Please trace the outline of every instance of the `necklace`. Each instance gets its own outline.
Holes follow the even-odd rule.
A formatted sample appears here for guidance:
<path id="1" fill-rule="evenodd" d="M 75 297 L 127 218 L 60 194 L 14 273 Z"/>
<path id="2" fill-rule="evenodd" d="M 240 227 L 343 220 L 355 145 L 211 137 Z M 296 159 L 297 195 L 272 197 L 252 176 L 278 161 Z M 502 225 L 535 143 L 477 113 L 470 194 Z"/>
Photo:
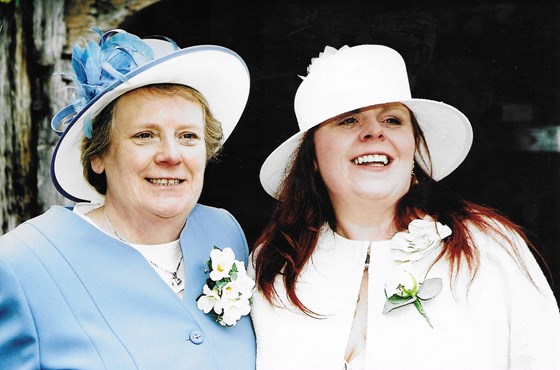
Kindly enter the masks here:
<path id="1" fill-rule="evenodd" d="M 146 258 L 150 264 L 159 269 L 171 275 L 171 283 L 172 287 L 177 287 L 181 285 L 183 280 L 178 277 L 178 272 L 180 267 L 183 260 L 182 256 L 177 267 L 175 271 L 173 272 L 161 267 L 155 263 L 151 260 Z"/>
<path id="2" fill-rule="evenodd" d="M 128 244 L 120 235 L 113 226 L 107 215 L 105 208 L 103 209 L 105 220 L 106 222 L 113 234 L 121 241 Z"/>
<path id="3" fill-rule="evenodd" d="M 174 272 L 166 269 L 158 265 L 151 260 L 145 257 L 148 262 L 153 266 L 171 275 L 171 287 L 177 287 L 182 284 L 182 280 L 178 276 L 179 269 L 183 260 L 183 256 L 182 255 L 177 266 Z M 113 234 L 121 241 L 127 244 L 129 244 L 116 230 L 109 219 L 104 207 L 104 215 L 106 222 L 110 229 Z"/>

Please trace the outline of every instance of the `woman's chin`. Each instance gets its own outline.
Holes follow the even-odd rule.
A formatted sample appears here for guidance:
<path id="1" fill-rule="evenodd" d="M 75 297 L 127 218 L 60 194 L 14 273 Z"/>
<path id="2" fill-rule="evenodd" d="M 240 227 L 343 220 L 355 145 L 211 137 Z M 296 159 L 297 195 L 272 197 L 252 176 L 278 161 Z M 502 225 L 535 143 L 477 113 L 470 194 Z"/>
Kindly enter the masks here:
<path id="1" fill-rule="evenodd" d="M 377 182 L 373 183 L 364 183 L 357 187 L 354 191 L 360 198 L 372 200 L 384 200 L 395 199 L 395 203 L 397 201 L 408 191 L 408 187 L 405 187 L 399 184 L 392 184 L 388 182 Z"/>
<path id="2" fill-rule="evenodd" d="M 170 201 L 164 200 L 150 206 L 146 205 L 149 212 L 159 217 L 168 219 L 178 217 L 186 218 L 195 205 L 197 201 L 192 201 L 187 203 L 183 202 L 181 203 L 177 201 Z"/>

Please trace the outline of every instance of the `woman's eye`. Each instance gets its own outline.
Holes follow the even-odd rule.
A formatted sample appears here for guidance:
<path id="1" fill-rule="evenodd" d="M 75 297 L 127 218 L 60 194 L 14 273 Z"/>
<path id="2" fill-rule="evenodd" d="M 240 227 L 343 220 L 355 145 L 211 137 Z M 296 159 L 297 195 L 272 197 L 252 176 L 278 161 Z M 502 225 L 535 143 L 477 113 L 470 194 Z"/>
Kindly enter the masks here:
<path id="1" fill-rule="evenodd" d="M 356 118 L 354 117 L 348 117 L 338 122 L 338 125 L 351 125 L 357 122 Z"/>
<path id="2" fill-rule="evenodd" d="M 179 135 L 179 139 L 183 142 L 187 144 L 192 145 L 199 140 L 200 136 L 196 133 L 192 132 L 184 132 Z"/>
<path id="3" fill-rule="evenodd" d="M 141 132 L 136 135 L 137 138 L 142 139 L 148 139 L 152 137 L 152 134 L 148 132 Z"/>
<path id="4" fill-rule="evenodd" d="M 196 134 L 192 133 L 188 132 L 190 133 L 184 133 L 180 136 L 184 139 L 196 139 L 198 136 Z"/>
<path id="5" fill-rule="evenodd" d="M 394 117 L 391 117 L 384 120 L 384 122 L 385 122 L 392 125 L 401 125 L 402 123 L 403 122 L 399 119 Z"/>

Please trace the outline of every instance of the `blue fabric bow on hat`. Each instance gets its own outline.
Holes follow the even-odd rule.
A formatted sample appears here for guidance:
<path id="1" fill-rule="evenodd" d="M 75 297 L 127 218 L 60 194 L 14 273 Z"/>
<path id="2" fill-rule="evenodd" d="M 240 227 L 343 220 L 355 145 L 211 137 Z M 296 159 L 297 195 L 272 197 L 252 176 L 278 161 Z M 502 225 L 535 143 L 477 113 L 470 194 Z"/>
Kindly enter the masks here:
<path id="1" fill-rule="evenodd" d="M 101 37 L 99 43 L 90 41 L 83 50 L 78 46 L 74 47 L 72 55 L 72 65 L 76 75 L 74 79 L 78 88 L 79 96 L 73 104 L 78 112 L 83 107 L 92 100 L 108 86 L 117 79 L 124 82 L 126 79 L 124 75 L 130 71 L 147 62 L 154 59 L 153 51 L 145 42 L 135 35 L 114 30 L 103 33 L 99 29 L 94 29 Z"/>
<path id="2" fill-rule="evenodd" d="M 72 53 L 72 64 L 75 74 L 70 76 L 76 85 L 77 96 L 72 104 L 61 110 L 52 121 L 52 129 L 61 135 L 64 130 L 59 127 L 69 123 L 68 117 L 73 117 L 98 96 L 104 92 L 114 81 L 126 82 L 126 74 L 144 64 L 154 59 L 153 49 L 137 36 L 117 29 L 103 33 L 100 29 L 93 28 L 95 32 L 101 37 L 98 43 L 91 41 L 87 43 L 85 47 L 75 46 Z M 91 139 L 92 132 L 91 121 L 88 117 L 84 125 L 84 135 Z"/>

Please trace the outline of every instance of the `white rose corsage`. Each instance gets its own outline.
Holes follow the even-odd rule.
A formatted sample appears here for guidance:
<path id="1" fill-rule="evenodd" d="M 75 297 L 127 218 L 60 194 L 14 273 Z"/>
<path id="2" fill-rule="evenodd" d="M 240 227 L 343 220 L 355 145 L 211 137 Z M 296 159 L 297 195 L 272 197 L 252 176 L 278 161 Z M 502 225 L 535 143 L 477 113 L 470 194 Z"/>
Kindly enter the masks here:
<path id="1" fill-rule="evenodd" d="M 224 326 L 234 326 L 241 317 L 249 314 L 252 302 L 253 290 L 255 284 L 254 280 L 247 275 L 244 262 L 235 259 L 233 250 L 229 247 L 222 250 L 215 246 L 210 255 L 208 262 L 209 277 L 203 288 L 203 293 L 197 298 L 197 307 L 205 313 L 209 313 L 213 315 L 218 323 Z"/>
<path id="2" fill-rule="evenodd" d="M 442 289 L 442 278 L 432 278 L 419 282 L 417 278 L 404 267 L 411 263 L 418 261 L 431 251 L 443 244 L 443 240 L 452 234 L 451 228 L 436 221 L 427 214 L 423 219 L 412 220 L 408 227 L 408 231 L 396 233 L 390 242 L 394 261 L 401 264 L 401 269 L 396 271 L 385 285 L 385 294 L 387 298 L 383 311 L 384 315 L 395 309 L 410 304 L 414 304 L 419 313 L 425 318 L 429 325 L 433 327 L 423 307 L 421 302 L 435 297 Z"/>
<path id="3" fill-rule="evenodd" d="M 391 240 L 391 247 L 393 255 L 393 259 L 398 262 L 414 262 L 419 260 L 432 250 L 441 245 L 444 239 L 451 235 L 451 229 L 447 226 L 435 221 L 431 216 L 427 215 L 422 219 L 416 219 L 410 222 L 408 227 L 408 231 L 400 232 L 396 233 Z"/>

